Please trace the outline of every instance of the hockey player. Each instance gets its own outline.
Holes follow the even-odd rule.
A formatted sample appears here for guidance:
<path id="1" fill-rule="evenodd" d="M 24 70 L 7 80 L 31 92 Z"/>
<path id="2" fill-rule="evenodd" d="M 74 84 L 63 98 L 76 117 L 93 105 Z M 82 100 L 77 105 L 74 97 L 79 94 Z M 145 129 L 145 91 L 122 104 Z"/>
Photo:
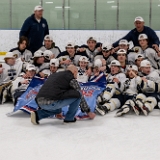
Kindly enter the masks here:
<path id="1" fill-rule="evenodd" d="M 46 35 L 44 38 L 44 46 L 43 46 L 38 50 L 42 50 L 44 52 L 46 50 L 50 50 L 53 54 L 55 59 L 58 55 L 59 55 L 61 51 L 60 51 L 59 47 L 55 46 L 54 41 L 53 43 L 53 39 L 51 35 Z"/>
<path id="2" fill-rule="evenodd" d="M 58 72 L 59 64 L 59 60 L 54 58 L 50 60 L 50 69 L 45 69 L 41 71 L 45 76 L 45 78 L 47 78 L 52 74 Z"/>
<path id="3" fill-rule="evenodd" d="M 102 60 L 98 59 L 97 59 L 94 61 L 93 74 L 89 79 L 89 82 L 95 82 L 106 83 L 106 77 L 104 73 L 104 71 L 103 73 L 100 69 L 102 66 Z"/>
<path id="4" fill-rule="evenodd" d="M 87 57 L 85 56 L 81 56 L 79 59 L 79 64 L 77 77 L 77 81 L 80 82 L 84 83 L 88 82 L 89 77 L 86 72 L 88 68 L 88 62 L 89 62 Z"/>
<path id="5" fill-rule="evenodd" d="M 119 42 L 117 47 L 115 48 L 114 49 L 112 45 L 113 50 L 112 48 L 113 55 L 116 59 L 116 53 L 119 49 L 123 49 L 126 50 L 127 55 L 129 52 L 129 44 L 127 40 L 125 39 L 121 39 Z"/>
<path id="6" fill-rule="evenodd" d="M 87 40 L 87 45 L 83 45 L 78 49 L 82 52 L 85 51 L 87 55 L 87 57 L 88 57 L 90 62 L 93 63 L 95 55 L 96 56 L 100 51 L 101 53 L 101 46 L 102 44 L 101 43 L 97 43 L 97 42 L 96 38 L 92 37 L 89 37 Z"/>
<path id="7" fill-rule="evenodd" d="M 63 68 L 64 71 L 67 67 L 68 66 L 71 64 L 75 64 L 75 61 L 74 60 L 76 51 L 75 50 L 75 44 L 73 42 L 69 42 L 66 46 L 66 51 L 65 51 L 60 54 L 59 54 L 57 58 L 59 59 L 60 63 L 60 67 Z"/>
<path id="8" fill-rule="evenodd" d="M 140 45 L 142 49 L 142 53 L 146 59 L 148 59 L 151 63 L 152 67 L 155 69 L 159 69 L 160 61 L 160 52 L 158 53 L 152 48 L 150 48 L 148 44 L 149 42 L 148 36 L 145 34 L 140 34 L 138 38 L 139 42 Z"/>
<path id="9" fill-rule="evenodd" d="M 49 63 L 46 63 L 44 62 L 45 60 L 43 51 L 39 50 L 34 53 L 33 62 L 32 64 L 35 65 L 36 69 L 36 73 L 40 75 L 41 78 L 45 78 L 45 75 L 42 71 L 42 70 L 47 69 L 49 69 Z"/>
<path id="10" fill-rule="evenodd" d="M 2 68 L 0 72 L 0 84 L 8 83 L 9 82 L 13 80 L 21 73 L 22 67 L 22 63 L 23 63 L 20 58 L 16 60 L 13 54 L 13 52 L 8 52 L 5 57 L 5 59 L 4 57 L 5 63 L 2 64 Z"/>
<path id="11" fill-rule="evenodd" d="M 28 66 L 26 68 L 26 73 L 22 74 L 20 74 L 22 75 L 18 77 L 12 82 L 12 86 L 10 90 L 11 90 L 12 99 L 14 103 L 14 105 L 16 104 L 18 99 L 26 90 L 30 82 L 35 75 L 36 73 L 36 69 L 34 65 L 30 64 L 28 64 Z"/>
<path id="12" fill-rule="evenodd" d="M 5 57 L 5 59 L 4 57 L 5 63 L 2 64 L 2 68 L 0 70 L 0 94 L 1 98 L 0 99 L 1 103 L 3 103 L 6 101 L 4 100 L 8 93 L 8 87 L 9 89 L 11 85 L 13 80 L 18 77 L 21 72 L 22 68 L 22 63 L 21 58 L 19 58 L 16 60 L 13 54 L 13 52 L 8 52 Z"/>
<path id="13" fill-rule="evenodd" d="M 146 58 L 143 57 L 145 56 L 141 54 L 137 54 L 135 57 L 135 64 L 138 68 L 139 71 L 141 62 L 142 61 Z"/>
<path id="14" fill-rule="evenodd" d="M 159 71 L 155 70 L 151 72 L 151 63 L 147 60 L 143 60 L 140 67 L 143 78 L 142 76 L 141 80 L 142 80 L 147 83 L 146 84 L 144 83 L 141 84 L 141 93 L 136 96 L 136 103 L 141 110 L 143 111 L 144 115 L 148 115 L 148 113 L 152 111 L 159 101 L 159 96 L 160 88 L 159 86 L 160 82 Z"/>
<path id="15" fill-rule="evenodd" d="M 125 74 L 121 72 L 121 65 L 119 61 L 115 60 L 114 59 L 111 63 L 111 72 L 107 77 L 107 85 L 105 91 L 98 97 L 97 101 L 97 105 L 96 110 L 100 115 L 104 115 L 110 111 L 112 111 L 120 107 L 123 103 L 123 98 L 122 93 L 124 89 L 124 83 L 126 79 L 126 75 Z"/>
<path id="16" fill-rule="evenodd" d="M 17 44 L 18 44 L 18 47 L 11 49 L 10 52 L 14 52 L 12 53 L 18 56 L 15 58 L 19 58 L 19 57 L 23 60 L 21 61 L 29 62 L 32 57 L 32 53 L 28 50 L 26 49 L 28 45 L 28 39 L 25 37 L 24 36 L 20 37 L 20 38 Z"/>
<path id="17" fill-rule="evenodd" d="M 131 110 L 133 109 L 137 115 L 139 115 L 141 110 L 140 109 L 140 108 L 136 106 L 135 102 L 135 98 L 137 95 L 139 90 L 138 89 L 138 85 L 142 85 L 137 83 L 139 82 L 139 79 L 141 77 L 134 77 L 138 75 L 138 67 L 135 65 L 130 65 L 127 69 L 127 78 L 124 84 L 125 88 L 124 92 L 123 93 L 124 96 L 123 96 L 125 103 L 121 108 L 116 114 L 116 116 L 121 116 L 127 113 Z"/>
<path id="18" fill-rule="evenodd" d="M 112 45 L 111 45 L 106 42 L 104 43 L 103 43 L 102 47 L 102 51 L 97 54 L 94 59 L 94 60 L 99 59 L 105 59 L 106 63 L 106 65 L 109 65 L 111 62 L 112 61 L 116 59 L 111 55 Z"/>
<path id="19" fill-rule="evenodd" d="M 128 68 L 127 61 L 127 55 L 125 54 L 127 54 L 126 50 L 122 49 L 119 49 L 117 52 L 117 60 L 120 62 L 121 66 L 121 71 L 125 73 L 127 72 L 127 66 Z"/>

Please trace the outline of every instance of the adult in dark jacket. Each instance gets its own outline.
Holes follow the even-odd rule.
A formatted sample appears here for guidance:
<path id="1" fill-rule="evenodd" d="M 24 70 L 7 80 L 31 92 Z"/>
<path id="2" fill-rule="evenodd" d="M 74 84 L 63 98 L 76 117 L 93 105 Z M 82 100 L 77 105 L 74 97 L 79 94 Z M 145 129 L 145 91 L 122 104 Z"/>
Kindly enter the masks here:
<path id="1" fill-rule="evenodd" d="M 139 42 L 138 39 L 139 35 L 143 33 L 147 35 L 149 40 L 149 47 L 154 48 L 155 48 L 158 53 L 159 49 L 159 45 L 160 43 L 159 39 L 154 30 L 153 31 L 150 27 L 144 26 L 144 19 L 141 17 L 137 17 L 136 16 L 135 21 L 134 23 L 136 28 L 132 30 L 125 36 L 114 43 L 113 42 L 113 47 L 117 47 L 119 43 L 119 42 L 121 39 L 125 39 L 129 41 L 132 41 L 134 45 L 135 46 L 139 46 Z"/>
<path id="2" fill-rule="evenodd" d="M 43 8 L 40 6 L 36 6 L 34 10 L 34 14 L 33 14 L 25 20 L 20 31 L 20 37 L 23 36 L 27 37 L 29 41 L 29 45 L 28 49 L 32 52 L 32 54 L 39 49 L 42 45 L 44 37 L 49 34 L 49 31 L 47 21 L 42 17 L 43 15 Z"/>
<path id="3" fill-rule="evenodd" d="M 66 71 L 56 73 L 49 76 L 45 83 L 40 90 L 36 98 L 36 100 L 41 109 L 31 113 L 31 121 L 34 125 L 39 124 L 39 120 L 46 118 L 53 115 L 60 114 L 61 112 L 61 108 L 65 106 L 69 105 L 69 110 L 65 117 L 64 122 L 68 123 L 71 122 L 75 122 L 76 120 L 74 117 L 78 109 L 79 105 L 80 105 L 82 111 L 88 113 L 89 116 L 92 120 L 95 116 L 95 114 L 90 112 L 88 105 L 85 105 L 84 99 L 82 97 L 76 86 L 79 83 L 75 83 L 75 87 L 73 84 L 77 75 L 78 71 L 76 66 L 72 65 L 69 65 Z M 84 105 L 81 105 L 81 101 L 82 103 Z"/>

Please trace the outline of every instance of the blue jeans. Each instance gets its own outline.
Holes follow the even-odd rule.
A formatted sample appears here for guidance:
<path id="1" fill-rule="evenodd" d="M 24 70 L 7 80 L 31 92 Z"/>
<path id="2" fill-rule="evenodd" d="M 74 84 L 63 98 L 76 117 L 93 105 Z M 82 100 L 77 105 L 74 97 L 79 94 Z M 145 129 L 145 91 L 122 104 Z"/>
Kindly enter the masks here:
<path id="1" fill-rule="evenodd" d="M 44 119 L 45 118 L 49 118 L 47 117 L 51 116 L 61 113 L 61 108 L 66 106 L 69 105 L 69 108 L 67 113 L 65 117 L 65 120 L 71 121 L 74 120 L 74 117 L 78 109 L 81 99 L 82 98 L 72 98 L 68 99 L 60 100 L 54 102 L 53 104 L 45 105 L 40 105 L 41 109 L 37 111 L 38 120 Z"/>

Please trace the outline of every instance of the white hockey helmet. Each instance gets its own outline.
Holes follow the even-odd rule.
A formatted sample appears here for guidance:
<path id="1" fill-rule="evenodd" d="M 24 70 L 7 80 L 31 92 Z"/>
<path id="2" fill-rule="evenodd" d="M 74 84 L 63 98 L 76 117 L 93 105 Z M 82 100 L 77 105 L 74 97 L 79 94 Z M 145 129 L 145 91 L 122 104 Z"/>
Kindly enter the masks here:
<path id="1" fill-rule="evenodd" d="M 126 54 L 127 53 L 125 49 L 120 49 L 117 51 L 117 55 L 122 54 Z"/>
<path id="2" fill-rule="evenodd" d="M 32 58 L 40 57 L 44 57 L 44 55 L 43 51 L 39 50 L 38 50 L 34 53 L 34 57 Z"/>
<path id="3" fill-rule="evenodd" d="M 140 54 L 137 54 L 135 57 L 135 61 L 140 58 L 145 58 L 144 55 Z"/>
<path id="4" fill-rule="evenodd" d="M 138 40 L 143 40 L 148 39 L 148 36 L 145 34 L 140 34 L 138 38 Z"/>
<path id="5" fill-rule="evenodd" d="M 128 70 L 133 70 L 138 72 L 138 67 L 135 65 L 129 65 L 127 69 Z"/>
<path id="6" fill-rule="evenodd" d="M 111 66 L 116 66 L 121 67 L 121 65 L 119 61 L 117 60 L 113 60 L 110 65 Z"/>
<path id="7" fill-rule="evenodd" d="M 56 67 L 59 67 L 59 60 L 55 58 L 56 59 L 51 59 L 50 62 L 50 66 L 54 66 L 53 65 Z"/>
<path id="8" fill-rule="evenodd" d="M 101 59 L 96 59 L 94 62 L 94 67 L 98 67 L 98 68 L 102 67 L 102 63 Z"/>
<path id="9" fill-rule="evenodd" d="M 82 56 L 78 59 L 80 60 L 78 61 L 89 62 L 87 57 L 85 56 Z"/>
<path id="10" fill-rule="evenodd" d="M 112 49 L 113 48 L 112 45 L 107 42 L 106 42 L 102 44 L 102 51 L 108 51 Z"/>
<path id="11" fill-rule="evenodd" d="M 137 21 L 144 22 L 144 19 L 140 16 L 139 16 L 135 18 L 135 23 Z"/>
<path id="12" fill-rule="evenodd" d="M 144 61 L 141 61 L 140 67 L 151 67 L 151 65 L 150 61 L 146 60 L 142 60 Z"/>
<path id="13" fill-rule="evenodd" d="M 122 39 L 119 41 L 119 45 L 129 45 L 129 43 L 126 39 Z"/>
<path id="14" fill-rule="evenodd" d="M 44 57 L 49 60 L 52 58 L 53 53 L 49 50 L 45 50 L 44 53 Z"/>
<path id="15" fill-rule="evenodd" d="M 50 35 L 46 35 L 44 38 L 44 40 L 48 40 L 53 41 L 53 37 Z"/>

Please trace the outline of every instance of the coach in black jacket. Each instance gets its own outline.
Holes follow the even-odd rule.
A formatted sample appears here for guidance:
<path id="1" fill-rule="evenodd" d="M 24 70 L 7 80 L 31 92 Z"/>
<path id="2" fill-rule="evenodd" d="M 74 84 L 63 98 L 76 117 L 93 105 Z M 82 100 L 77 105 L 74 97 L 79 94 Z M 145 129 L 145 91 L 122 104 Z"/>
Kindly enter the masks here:
<path id="1" fill-rule="evenodd" d="M 39 124 L 39 120 L 46 118 L 52 115 L 55 115 L 61 113 L 61 108 L 65 106 L 69 105 L 69 110 L 67 114 L 66 115 L 64 122 L 68 123 L 69 122 L 75 122 L 76 120 L 74 117 L 78 109 L 79 104 L 81 108 L 83 112 L 87 112 L 90 118 L 93 119 L 95 116 L 95 114 L 90 112 L 89 106 L 84 103 L 82 103 L 84 105 L 80 105 L 81 99 L 82 99 L 82 102 L 83 102 L 83 99 L 79 91 L 75 90 L 76 86 L 71 85 L 73 79 L 74 81 L 77 76 L 77 68 L 73 65 L 69 65 L 66 71 L 60 72 L 50 75 L 40 90 L 36 98 L 36 100 L 41 109 L 35 112 L 31 112 L 31 122 L 34 124 Z"/>
<path id="2" fill-rule="evenodd" d="M 29 45 L 28 49 L 32 52 L 33 55 L 35 51 L 36 51 L 42 46 L 44 37 L 49 34 L 49 31 L 47 21 L 42 17 L 43 15 L 43 8 L 40 6 L 36 6 L 34 10 L 34 14 L 33 14 L 25 20 L 25 21 L 21 29 L 20 33 L 20 37 L 23 36 L 27 37 L 29 42 L 28 47 Z"/>

